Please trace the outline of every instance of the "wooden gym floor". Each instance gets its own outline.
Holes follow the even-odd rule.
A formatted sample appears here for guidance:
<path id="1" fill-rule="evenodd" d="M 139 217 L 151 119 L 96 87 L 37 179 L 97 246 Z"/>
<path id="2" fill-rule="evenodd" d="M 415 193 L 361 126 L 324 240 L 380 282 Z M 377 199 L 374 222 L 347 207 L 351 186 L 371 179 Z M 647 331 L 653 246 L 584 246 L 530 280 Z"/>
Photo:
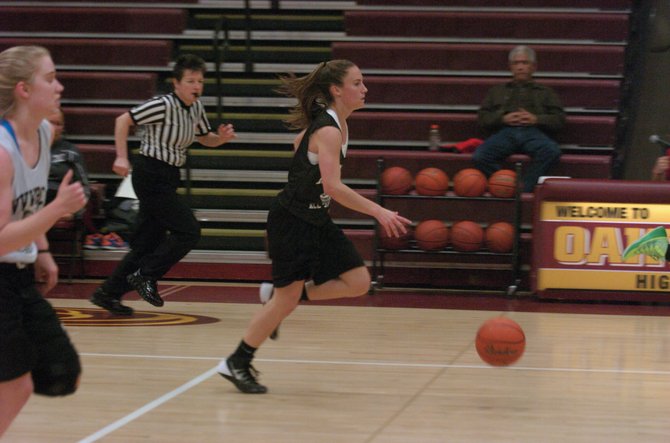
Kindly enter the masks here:
<path id="1" fill-rule="evenodd" d="M 511 302 L 494 294 L 474 295 L 389 291 L 338 304 L 303 304 L 283 323 L 279 341 L 269 341 L 259 350 L 255 365 L 270 390 L 266 396 L 243 395 L 215 372 L 216 363 L 235 348 L 253 312 L 259 307 L 256 300 L 257 285 L 234 285 L 185 282 L 169 282 L 159 286 L 167 304 L 159 310 L 131 296 L 127 302 L 139 311 L 134 318 L 112 318 L 86 301 L 96 282 L 86 281 L 60 285 L 50 296 L 82 357 L 84 372 L 80 390 L 74 396 L 56 399 L 33 396 L 2 440 L 11 443 L 104 442 L 335 442 L 339 443 L 482 442 L 667 442 L 670 434 L 670 305 L 650 305 L 553 303 L 527 298 Z M 487 367 L 478 357 L 474 347 L 475 332 L 484 320 L 503 313 L 521 324 L 527 337 L 526 353 L 516 365 L 508 368 Z"/>

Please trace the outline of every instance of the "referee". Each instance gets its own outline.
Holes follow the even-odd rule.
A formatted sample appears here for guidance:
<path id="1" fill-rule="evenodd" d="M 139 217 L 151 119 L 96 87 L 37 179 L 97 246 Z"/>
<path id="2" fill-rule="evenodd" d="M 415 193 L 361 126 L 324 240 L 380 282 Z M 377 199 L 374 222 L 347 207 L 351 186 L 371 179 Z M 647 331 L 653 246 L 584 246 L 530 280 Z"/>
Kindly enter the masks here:
<path id="1" fill-rule="evenodd" d="M 127 142 L 130 126 L 143 125 L 143 130 L 139 155 L 133 158 L 132 171 L 132 182 L 140 207 L 135 231 L 130 243 L 131 249 L 108 278 L 91 296 L 91 302 L 117 315 L 133 315 L 133 309 L 121 303 L 121 296 L 134 288 L 145 301 L 155 306 L 162 306 L 164 302 L 158 293 L 156 281 L 164 275 L 196 245 L 200 237 L 200 227 L 191 209 L 177 193 L 180 177 L 179 169 L 186 161 L 188 147 L 196 140 L 206 147 L 216 147 L 236 138 L 233 125 L 220 125 L 215 133 L 211 131 L 203 105 L 198 99 L 202 95 L 206 66 L 204 60 L 198 56 L 187 54 L 176 58 L 173 73 L 173 93 L 153 97 L 118 117 L 115 123 L 115 137 L 116 157 L 113 167 L 114 173 L 126 177 L 130 170 Z"/>

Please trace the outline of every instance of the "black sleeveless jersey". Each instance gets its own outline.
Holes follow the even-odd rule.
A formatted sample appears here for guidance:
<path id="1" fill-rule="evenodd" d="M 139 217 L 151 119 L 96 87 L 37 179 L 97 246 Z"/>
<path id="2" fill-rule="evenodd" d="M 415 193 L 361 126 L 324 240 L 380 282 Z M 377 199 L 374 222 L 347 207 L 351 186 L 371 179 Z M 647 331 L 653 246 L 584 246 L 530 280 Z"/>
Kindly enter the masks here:
<path id="1" fill-rule="evenodd" d="M 324 225 L 330 218 L 328 211 L 330 205 L 331 197 L 324 193 L 319 165 L 311 164 L 308 158 L 308 148 L 311 135 L 317 130 L 326 126 L 333 126 L 340 129 L 336 120 L 325 110 L 318 115 L 307 129 L 294 156 L 289 169 L 288 182 L 278 195 L 279 203 L 295 216 L 311 224 L 318 225 Z M 340 154 L 340 165 L 344 157 L 341 149 Z"/>

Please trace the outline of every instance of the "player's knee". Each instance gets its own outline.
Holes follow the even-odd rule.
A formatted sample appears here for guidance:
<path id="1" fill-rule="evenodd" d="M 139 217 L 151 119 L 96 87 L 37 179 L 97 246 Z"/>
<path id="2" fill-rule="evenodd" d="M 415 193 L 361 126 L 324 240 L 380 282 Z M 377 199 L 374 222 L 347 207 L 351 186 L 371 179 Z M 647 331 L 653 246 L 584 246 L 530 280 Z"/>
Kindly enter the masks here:
<path id="1" fill-rule="evenodd" d="M 371 282 L 371 278 L 369 273 L 366 268 L 363 273 L 362 271 L 356 275 L 356 278 L 350 281 L 350 286 L 351 290 L 348 297 L 358 297 L 367 294 L 370 288 Z"/>

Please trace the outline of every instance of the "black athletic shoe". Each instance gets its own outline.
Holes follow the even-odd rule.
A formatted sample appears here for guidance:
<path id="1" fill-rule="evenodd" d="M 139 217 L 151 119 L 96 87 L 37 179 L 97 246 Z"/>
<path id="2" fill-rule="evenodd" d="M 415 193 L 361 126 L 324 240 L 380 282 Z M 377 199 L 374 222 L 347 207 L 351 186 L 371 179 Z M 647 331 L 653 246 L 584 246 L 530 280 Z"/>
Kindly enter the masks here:
<path id="1" fill-rule="evenodd" d="M 274 293 L 274 286 L 270 283 L 265 282 L 260 284 L 259 291 L 259 297 L 262 304 L 267 303 L 272 297 Z M 279 335 L 279 324 L 271 334 L 269 338 L 273 340 L 277 340 Z"/>
<path id="2" fill-rule="evenodd" d="M 90 298 L 91 303 L 104 309 L 115 315 L 124 316 L 132 316 L 134 312 L 133 308 L 123 305 L 120 300 L 109 295 L 101 288 L 97 288 Z"/>
<path id="3" fill-rule="evenodd" d="M 258 383 L 256 379 L 259 373 L 249 362 L 243 362 L 237 361 L 229 357 L 220 363 L 218 368 L 218 372 L 221 376 L 230 381 L 236 386 L 239 391 L 249 394 L 263 394 L 267 392 L 267 387 Z"/>
<path id="4" fill-rule="evenodd" d="M 137 271 L 127 276 L 127 281 L 138 293 L 144 300 L 153 305 L 159 307 L 163 307 L 164 302 L 158 293 L 156 281 L 150 278 L 146 278 L 140 274 L 139 268 Z"/>

